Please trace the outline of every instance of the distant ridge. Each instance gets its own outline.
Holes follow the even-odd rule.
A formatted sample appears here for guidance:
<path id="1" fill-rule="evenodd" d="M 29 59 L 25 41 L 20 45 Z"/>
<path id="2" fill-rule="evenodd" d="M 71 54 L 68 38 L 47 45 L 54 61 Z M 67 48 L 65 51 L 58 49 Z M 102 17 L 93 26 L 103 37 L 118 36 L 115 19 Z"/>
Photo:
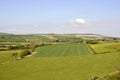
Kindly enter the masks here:
<path id="1" fill-rule="evenodd" d="M 0 32 L 0 35 L 12 35 L 14 34 L 6 33 Z"/>
<path id="2" fill-rule="evenodd" d="M 12 34 L 8 33 L 4 33 L 0 32 L 0 42 L 20 42 L 23 41 L 21 42 L 27 41 L 19 35 Z"/>
<path id="3" fill-rule="evenodd" d="M 107 40 L 114 40 L 115 39 L 120 40 L 120 38 L 107 36 L 102 35 L 98 34 L 90 33 L 76 33 L 62 34 L 57 34 L 53 33 L 49 34 L 51 33 L 45 34 L 18 34 L 6 33 L 0 32 L 0 41 L 4 42 L 5 41 L 9 41 L 7 42 L 12 41 L 26 41 L 35 40 L 43 42 L 44 42 L 59 41 L 57 42 L 62 41 L 60 42 L 64 41 L 62 42 L 70 41 L 74 41 L 89 40 L 104 40 L 102 39 Z"/>

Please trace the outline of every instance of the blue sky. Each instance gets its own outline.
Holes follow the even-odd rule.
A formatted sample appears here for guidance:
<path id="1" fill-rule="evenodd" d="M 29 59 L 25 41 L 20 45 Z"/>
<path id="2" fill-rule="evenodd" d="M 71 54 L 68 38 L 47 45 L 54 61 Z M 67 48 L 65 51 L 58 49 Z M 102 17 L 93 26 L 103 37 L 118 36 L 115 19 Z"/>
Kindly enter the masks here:
<path id="1" fill-rule="evenodd" d="M 120 37 L 120 0 L 0 0 L 0 32 L 14 33 L 19 34 L 39 33 L 93 33 L 111 36 L 115 36 Z M 84 25 L 80 22 L 76 23 L 76 21 L 79 19 L 85 21 Z"/>

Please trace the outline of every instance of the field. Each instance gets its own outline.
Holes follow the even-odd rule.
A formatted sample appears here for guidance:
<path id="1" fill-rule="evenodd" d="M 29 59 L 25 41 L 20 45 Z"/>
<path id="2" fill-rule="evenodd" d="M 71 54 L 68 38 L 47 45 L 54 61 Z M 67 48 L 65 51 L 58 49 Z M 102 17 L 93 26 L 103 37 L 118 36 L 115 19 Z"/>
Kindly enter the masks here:
<path id="1" fill-rule="evenodd" d="M 50 46 L 46 46 L 37 48 L 36 50 L 38 54 L 37 54 L 34 56 L 41 57 L 48 57 L 53 56 L 51 57 L 55 56 L 59 56 L 57 57 L 64 56 L 78 56 L 83 55 L 94 54 L 94 53 L 89 47 L 86 43 L 70 43 L 72 44 L 68 43 L 66 44 L 54 45 Z"/>
<path id="2" fill-rule="evenodd" d="M 120 60 L 120 55 L 118 54 L 114 54 L 110 53 L 110 54 L 90 55 L 84 55 L 73 57 L 72 56 L 66 57 L 36 57 L 28 58 L 18 61 L 10 63 L 2 64 L 0 64 L 0 79 L 3 80 L 90 80 L 92 77 L 97 76 L 102 76 L 112 72 L 119 68 L 120 64 L 119 62 Z"/>
<path id="3" fill-rule="evenodd" d="M 89 44 L 81 42 L 75 42 L 77 41 L 73 42 L 56 42 L 56 44 L 40 46 L 36 48 L 36 54 L 30 57 L 26 57 L 20 60 L 13 61 L 11 55 L 14 53 L 22 51 L 23 50 L 18 49 L 14 50 L 0 51 L 0 80 L 91 80 L 92 77 L 100 76 L 104 76 L 108 74 L 118 70 L 120 67 L 120 42 L 112 41 L 105 41 L 101 42 L 98 44 Z M 1 42 L 0 44 L 3 45 L 26 45 L 30 43 L 28 42 Z M 28 36 L 31 37 L 32 37 L 31 40 L 36 40 L 43 41 L 36 37 L 36 38 L 31 36 Z M 44 38 L 46 40 L 42 40 L 46 42 L 48 40 Z M 118 79 L 110 79 L 113 80 L 120 80 Z M 67 41 L 68 38 L 66 38 L 66 40 Z M 56 36 L 55 34 L 54 38 Z M 27 37 L 26 39 L 28 39 L 28 37 Z M 41 36 L 44 37 L 46 36 Z M 63 41 L 65 38 L 63 37 L 64 38 Z"/>
<path id="4" fill-rule="evenodd" d="M 97 44 L 91 45 L 91 46 L 97 54 L 110 53 L 117 53 L 115 52 L 120 53 L 120 42 L 116 42 L 110 41 L 108 42 L 103 42 L 99 44 Z"/>

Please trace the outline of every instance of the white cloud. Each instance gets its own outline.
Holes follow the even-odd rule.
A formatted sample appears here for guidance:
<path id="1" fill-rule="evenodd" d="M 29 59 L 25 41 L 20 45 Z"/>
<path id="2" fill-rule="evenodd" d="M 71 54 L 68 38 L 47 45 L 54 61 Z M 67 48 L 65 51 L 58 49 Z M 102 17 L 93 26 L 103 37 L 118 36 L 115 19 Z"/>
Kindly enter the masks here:
<path id="1" fill-rule="evenodd" d="M 79 25 L 87 24 L 86 20 L 85 20 L 81 18 L 78 18 L 74 20 L 73 19 L 74 23 L 81 24 Z"/>

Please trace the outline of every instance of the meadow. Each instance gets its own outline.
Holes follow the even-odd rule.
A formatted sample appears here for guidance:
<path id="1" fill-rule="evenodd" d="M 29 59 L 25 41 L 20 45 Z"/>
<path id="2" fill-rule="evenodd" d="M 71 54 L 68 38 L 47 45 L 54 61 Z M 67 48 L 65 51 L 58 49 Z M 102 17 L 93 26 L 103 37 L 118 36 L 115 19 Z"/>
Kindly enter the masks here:
<path id="1" fill-rule="evenodd" d="M 34 57 L 28 58 L 18 61 L 10 63 L 2 64 L 0 64 L 0 79 L 3 80 L 89 80 L 93 77 L 98 76 L 102 76 L 117 70 L 118 69 L 120 65 L 119 60 L 120 62 L 120 54 L 117 54 L 111 53 L 109 54 L 91 55 L 84 55 L 73 57 L 74 56 L 60 57 Z"/>
<path id="2" fill-rule="evenodd" d="M 34 56 L 41 57 L 50 57 L 50 56 L 52 57 L 57 56 L 55 57 L 59 56 L 58 57 L 64 56 L 62 57 L 67 56 L 78 56 L 83 55 L 94 54 L 94 52 L 89 48 L 88 44 L 84 43 L 68 43 L 66 44 L 52 45 L 48 46 L 38 47 L 36 50 L 37 54 Z"/>

